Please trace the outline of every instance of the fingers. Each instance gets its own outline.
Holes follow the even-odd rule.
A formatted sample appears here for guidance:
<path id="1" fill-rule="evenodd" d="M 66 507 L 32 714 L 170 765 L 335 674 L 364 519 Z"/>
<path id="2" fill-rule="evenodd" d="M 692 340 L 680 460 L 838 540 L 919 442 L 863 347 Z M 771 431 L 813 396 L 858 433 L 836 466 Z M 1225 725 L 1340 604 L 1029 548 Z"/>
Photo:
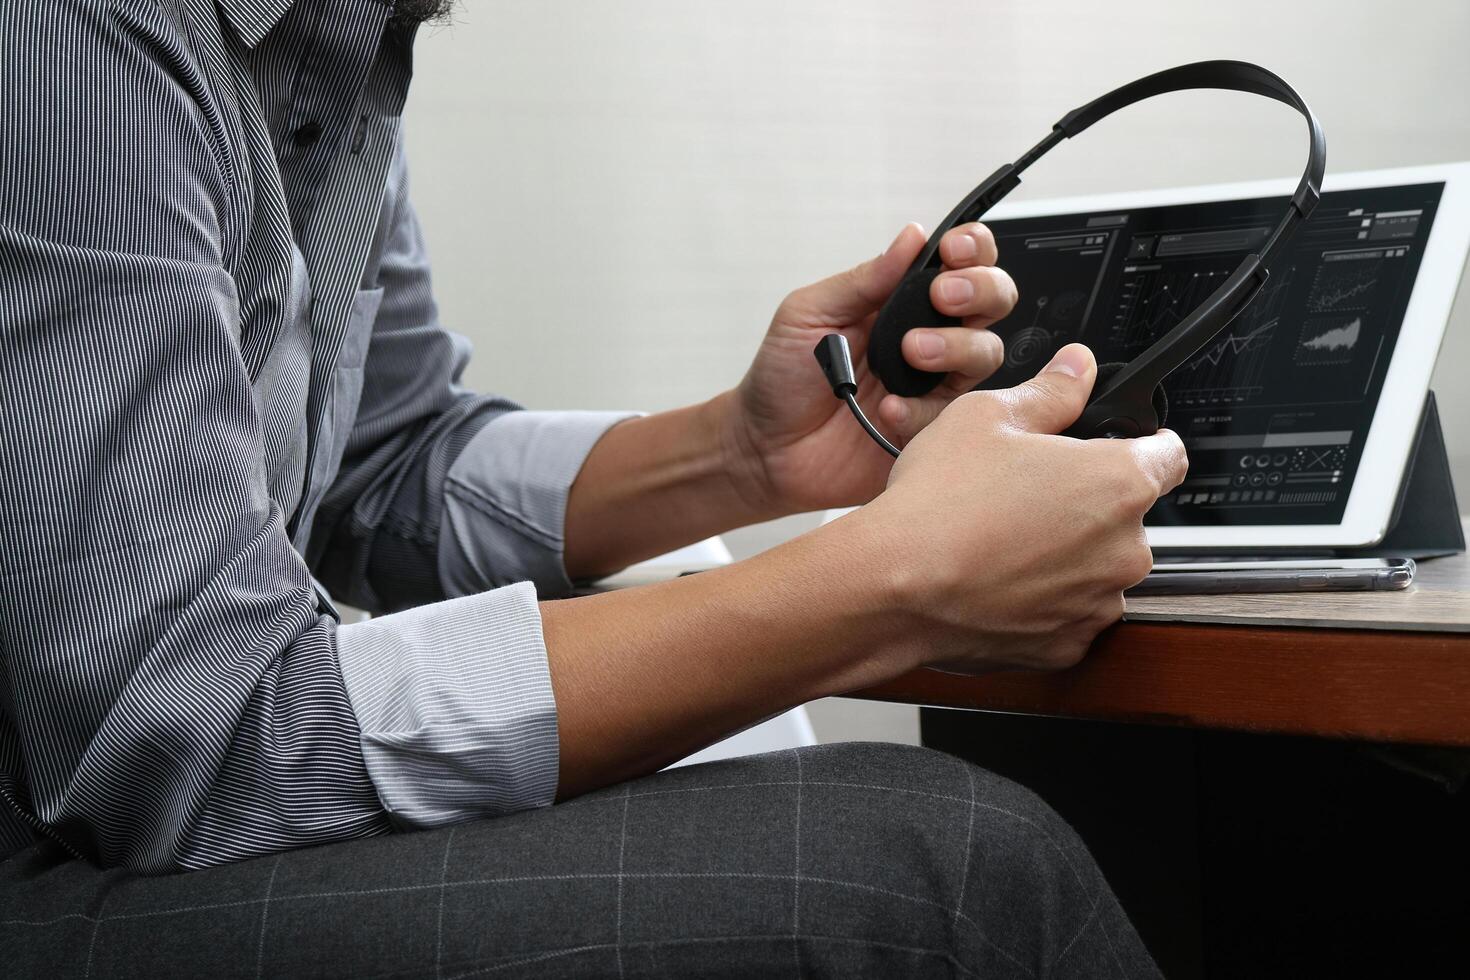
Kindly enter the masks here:
<path id="1" fill-rule="evenodd" d="M 895 434 L 901 446 L 906 444 L 937 419 L 943 410 L 951 403 L 953 396 L 939 396 L 935 395 L 919 398 L 905 398 L 890 394 L 883 398 L 878 407 L 878 416 L 887 429 Z"/>
<path id="2" fill-rule="evenodd" d="M 1063 347 L 1037 376 L 1022 384 L 995 394 L 1009 406 L 1014 423 L 1031 432 L 1054 434 L 1060 433 L 1077 420 L 1086 404 L 1096 377 L 1096 363 L 1091 351 L 1083 345 L 1074 343 Z"/>
<path id="3" fill-rule="evenodd" d="M 946 267 L 953 269 L 975 266 L 994 266 L 998 258 L 998 250 L 992 233 L 984 224 L 973 222 L 952 229 L 941 238 L 939 249 L 941 259 Z"/>
<path id="4" fill-rule="evenodd" d="M 1004 346 L 1000 337 L 987 330 L 967 327 L 929 328 L 911 330 L 903 338 L 901 347 L 905 360 L 912 366 L 927 371 L 958 374 L 964 378 L 973 380 L 966 388 L 994 373 L 1004 360 Z"/>
<path id="5" fill-rule="evenodd" d="M 784 305 L 800 319 L 836 326 L 852 323 L 876 311 L 887 299 L 902 279 L 905 272 L 924 246 L 926 239 L 922 229 L 915 223 L 907 224 L 883 253 L 846 271 L 797 290 L 790 295 Z"/>
<path id="6" fill-rule="evenodd" d="M 947 315 L 963 318 L 978 318 L 987 324 L 1000 320 L 1011 312 L 1017 300 L 1017 286 L 1004 270 L 991 266 L 974 266 L 947 271 L 936 277 L 930 287 L 930 298 L 936 310 Z"/>
<path id="7" fill-rule="evenodd" d="M 1127 440 L 1126 444 L 1136 463 L 1150 484 L 1154 499 L 1166 495 L 1182 483 L 1187 473 L 1188 463 L 1185 447 L 1177 434 L 1168 429 L 1160 429 L 1153 435 Z"/>
<path id="8" fill-rule="evenodd" d="M 993 235 L 985 225 L 973 222 L 950 230 L 940 240 L 939 253 L 947 271 L 936 277 L 931 287 L 931 301 L 939 312 L 953 316 L 993 322 L 1007 316 L 1016 303 L 1017 287 L 1006 272 L 995 267 L 998 251 Z"/>
<path id="9" fill-rule="evenodd" d="M 1094 512 L 1117 525 L 1137 524 L 1162 496 L 1166 496 L 1182 483 L 1187 471 L 1187 458 L 1182 442 L 1173 431 L 1162 429 L 1152 435 L 1137 438 L 1112 440 L 1096 439 L 1086 440 L 1079 444 L 1094 457 L 1089 466 L 1093 476 L 1088 486 L 1098 495 Z"/>
<path id="10" fill-rule="evenodd" d="M 910 331 L 903 339 L 902 348 L 906 361 L 917 368 L 947 374 L 946 382 L 929 395 L 911 399 L 888 394 L 878 405 L 879 417 L 889 430 L 897 434 L 902 442 L 906 442 L 934 420 L 950 401 L 994 373 L 1004 361 L 1004 345 L 1000 338 L 986 329 L 957 328 L 929 328 Z"/>

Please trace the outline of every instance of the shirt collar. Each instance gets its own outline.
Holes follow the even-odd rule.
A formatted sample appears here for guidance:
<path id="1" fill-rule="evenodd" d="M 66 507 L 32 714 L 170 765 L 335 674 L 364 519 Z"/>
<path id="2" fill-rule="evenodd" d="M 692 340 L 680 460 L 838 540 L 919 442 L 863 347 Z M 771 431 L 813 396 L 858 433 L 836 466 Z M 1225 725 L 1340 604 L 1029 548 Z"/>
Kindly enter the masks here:
<path id="1" fill-rule="evenodd" d="M 295 0 L 218 0 L 219 6 L 248 49 L 255 47 L 279 20 Z"/>

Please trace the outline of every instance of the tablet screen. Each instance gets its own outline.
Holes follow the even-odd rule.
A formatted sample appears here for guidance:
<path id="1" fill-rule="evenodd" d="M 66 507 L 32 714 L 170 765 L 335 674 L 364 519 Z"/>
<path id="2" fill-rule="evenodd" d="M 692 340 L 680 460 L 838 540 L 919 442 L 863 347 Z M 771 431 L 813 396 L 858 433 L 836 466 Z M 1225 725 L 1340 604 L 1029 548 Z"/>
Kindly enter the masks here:
<path id="1" fill-rule="evenodd" d="M 1190 452 L 1187 482 L 1152 508 L 1149 525 L 1294 525 L 1340 523 L 1444 184 L 1428 183 L 1330 192 L 1270 269 L 1271 277 L 1246 312 L 1166 379 L 1170 427 L 1180 434 Z M 1073 341 L 1087 343 L 1101 362 L 1130 360 L 1173 326 L 1234 271 L 1245 253 L 1261 249 L 1287 203 L 1282 197 L 988 221 L 999 246 L 999 264 L 1017 281 L 1020 299 L 1013 313 L 992 328 L 1006 340 L 1006 363 L 983 387 L 1009 387 L 1035 374 L 1057 348 Z"/>

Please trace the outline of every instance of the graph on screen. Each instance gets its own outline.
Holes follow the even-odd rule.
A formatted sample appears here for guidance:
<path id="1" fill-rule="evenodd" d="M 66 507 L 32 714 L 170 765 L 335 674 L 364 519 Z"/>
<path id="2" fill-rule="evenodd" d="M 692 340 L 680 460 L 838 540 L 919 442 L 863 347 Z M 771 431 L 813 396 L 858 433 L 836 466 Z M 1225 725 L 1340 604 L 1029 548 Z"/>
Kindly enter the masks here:
<path id="1" fill-rule="evenodd" d="M 1232 270 L 1227 267 L 1209 270 L 1176 269 L 1162 264 L 1143 264 L 1125 267 L 1125 276 L 1120 286 L 1119 307 L 1113 323 L 1113 342 L 1126 350 L 1141 350 L 1177 324 L 1227 278 Z"/>
<path id="2" fill-rule="evenodd" d="M 1307 302 L 1307 311 L 1313 313 L 1327 313 L 1358 308 L 1364 305 L 1382 277 L 1380 252 L 1328 256 L 1336 261 L 1325 261 L 1319 268 L 1314 279 L 1312 291 Z"/>
<path id="3" fill-rule="evenodd" d="M 1250 307 L 1225 330 L 1181 366 L 1170 378 L 1168 384 L 1171 400 L 1181 406 L 1200 407 L 1234 405 L 1248 402 L 1261 392 L 1275 337 L 1281 328 L 1283 306 L 1295 274 L 1295 268 L 1291 267 L 1271 279 Z"/>
<path id="4" fill-rule="evenodd" d="M 1364 313 L 1328 317 L 1312 318 L 1304 322 L 1295 355 L 1296 364 L 1306 366 L 1323 366 L 1347 364 L 1352 360 L 1363 330 Z"/>
<path id="5" fill-rule="evenodd" d="M 1261 391 L 1261 377 L 1279 320 L 1273 319 L 1238 332 L 1231 331 L 1205 348 L 1197 356 L 1180 367 L 1171 378 L 1171 401 L 1184 406 L 1196 406 L 1238 404 L 1249 400 Z"/>

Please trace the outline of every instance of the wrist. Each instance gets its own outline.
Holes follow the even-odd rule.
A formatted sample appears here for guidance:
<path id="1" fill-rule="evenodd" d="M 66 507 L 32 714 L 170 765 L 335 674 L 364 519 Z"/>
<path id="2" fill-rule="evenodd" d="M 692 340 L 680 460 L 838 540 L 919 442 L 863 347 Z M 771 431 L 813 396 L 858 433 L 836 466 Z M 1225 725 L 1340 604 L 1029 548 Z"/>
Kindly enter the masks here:
<path id="1" fill-rule="evenodd" d="M 610 428 L 591 449 L 570 489 L 565 518 L 565 566 L 572 580 L 596 578 L 636 562 L 732 529 L 780 516 L 738 468 L 743 461 L 728 449 L 727 409 L 718 398 L 708 402 L 627 420 Z"/>
<path id="2" fill-rule="evenodd" d="M 738 391 L 732 389 L 714 397 L 703 405 L 715 448 L 721 459 L 721 469 L 732 493 L 753 517 L 749 523 L 776 519 L 794 512 L 781 498 L 774 485 L 767 464 L 742 410 Z"/>
<path id="3" fill-rule="evenodd" d="M 830 556 L 826 564 L 843 597 L 843 608 L 850 624 L 856 626 L 852 641 L 875 657 L 884 676 L 869 682 L 873 683 L 924 666 L 932 657 L 926 619 L 921 613 L 930 588 L 926 576 L 916 570 L 911 544 L 904 541 L 879 499 L 820 528 L 810 536 L 823 539 L 822 545 Z"/>
<path id="4" fill-rule="evenodd" d="M 755 651 L 758 663 L 779 668 L 785 676 L 784 695 L 793 704 L 849 693 L 886 682 L 921 664 L 921 647 L 883 585 L 882 569 L 867 559 L 878 552 L 867 525 L 845 518 L 799 536 L 754 557 L 708 573 L 678 580 L 683 588 L 716 588 L 735 631 Z"/>

